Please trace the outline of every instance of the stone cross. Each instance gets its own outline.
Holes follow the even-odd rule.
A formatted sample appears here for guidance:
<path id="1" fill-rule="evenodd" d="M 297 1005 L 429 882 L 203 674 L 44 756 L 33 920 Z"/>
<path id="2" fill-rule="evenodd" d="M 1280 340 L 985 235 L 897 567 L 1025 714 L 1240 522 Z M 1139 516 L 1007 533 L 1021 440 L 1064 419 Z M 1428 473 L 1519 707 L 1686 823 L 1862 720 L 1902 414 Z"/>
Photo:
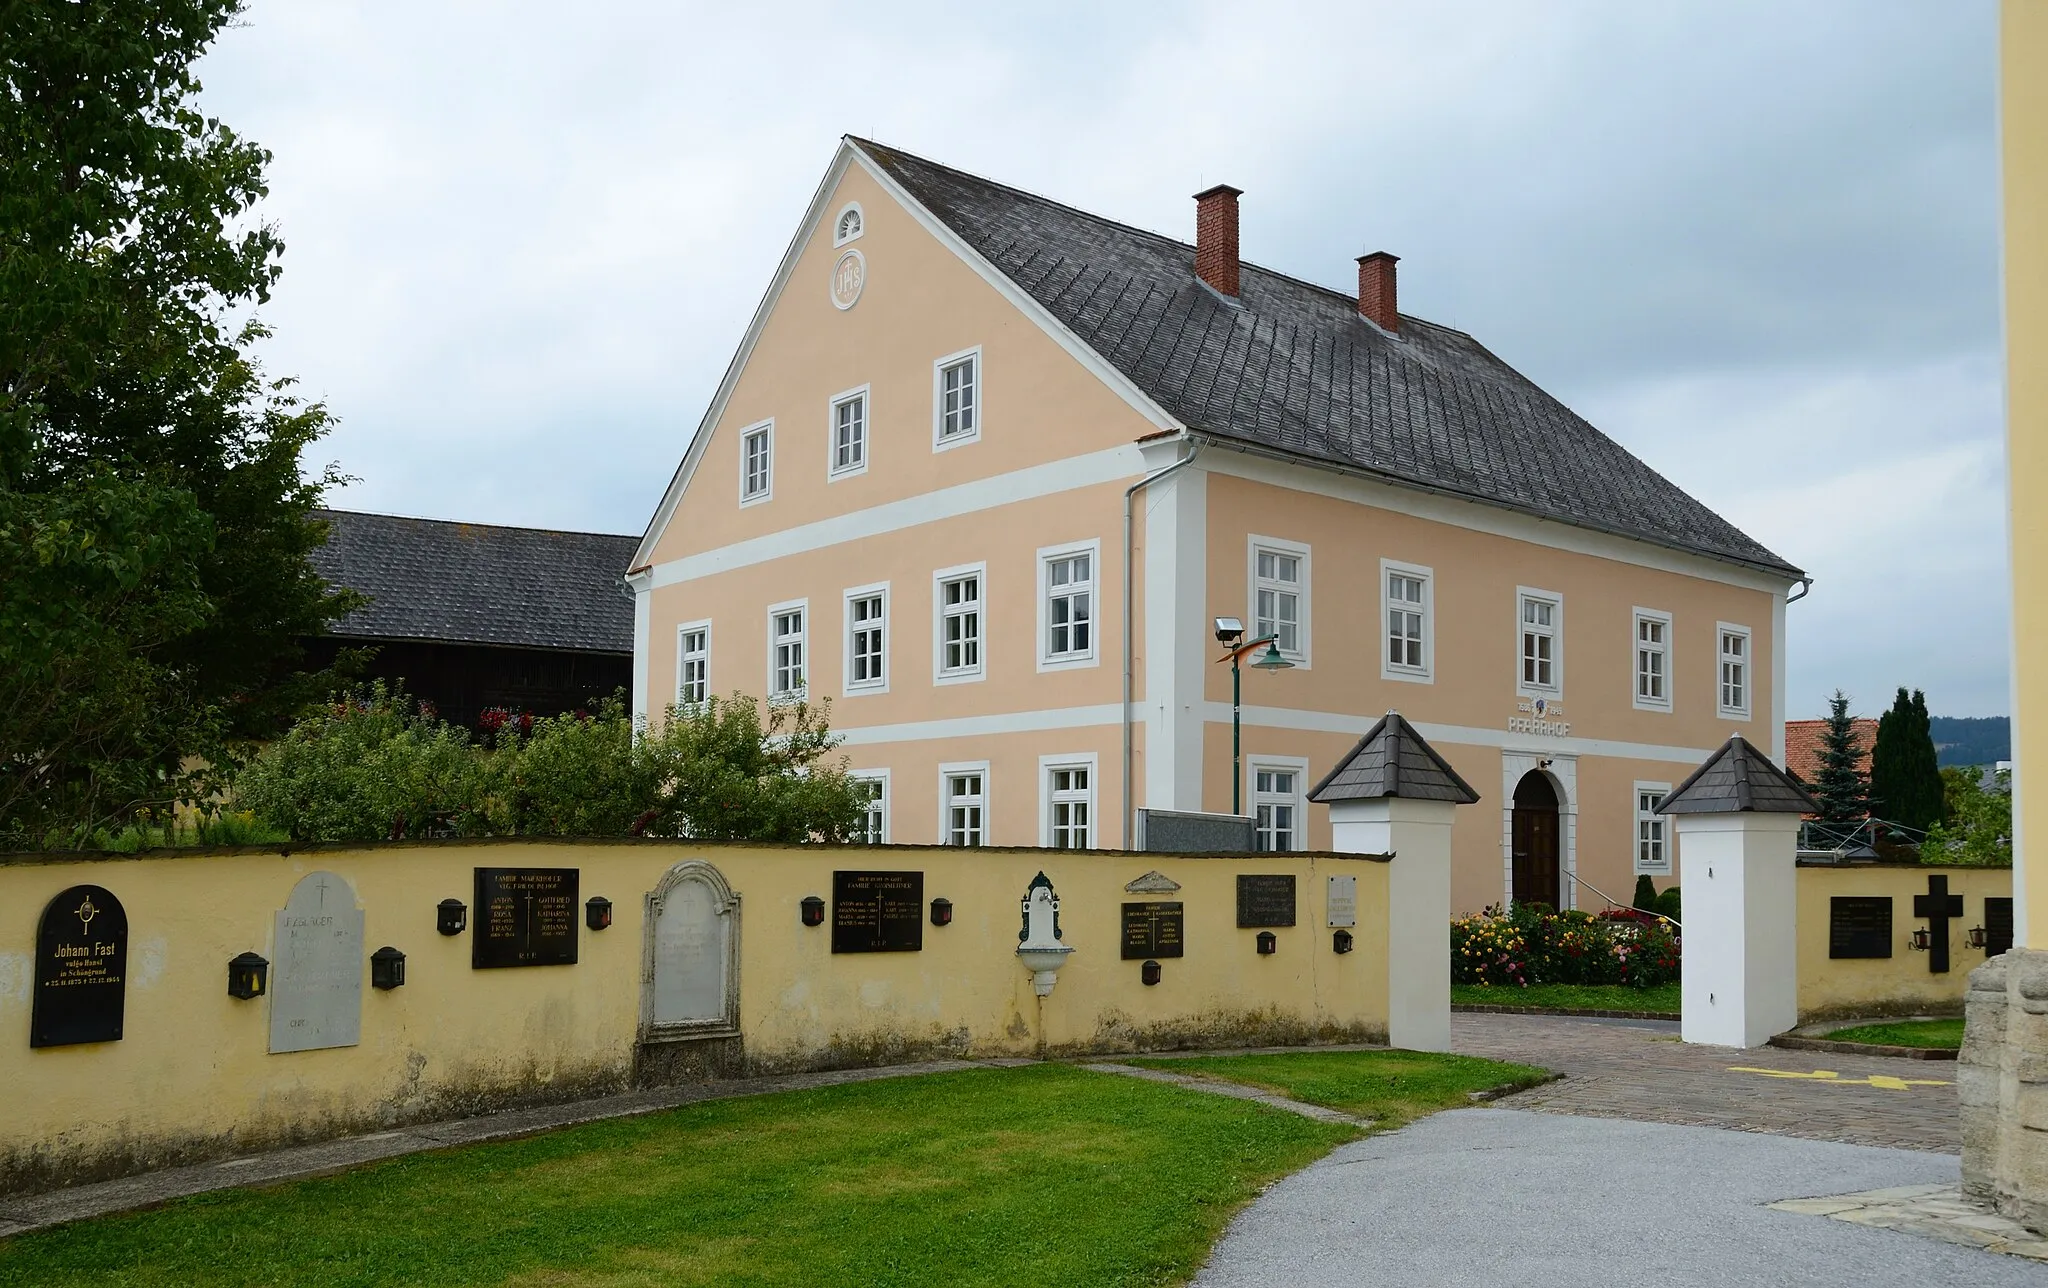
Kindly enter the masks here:
<path id="1" fill-rule="evenodd" d="M 1950 969 L 1950 920 L 1964 916 L 1964 900 L 1960 894 L 1949 894 L 1947 875 L 1929 875 L 1927 894 L 1914 896 L 1913 917 L 1929 920 L 1931 933 L 1930 972 L 1947 973 Z"/>

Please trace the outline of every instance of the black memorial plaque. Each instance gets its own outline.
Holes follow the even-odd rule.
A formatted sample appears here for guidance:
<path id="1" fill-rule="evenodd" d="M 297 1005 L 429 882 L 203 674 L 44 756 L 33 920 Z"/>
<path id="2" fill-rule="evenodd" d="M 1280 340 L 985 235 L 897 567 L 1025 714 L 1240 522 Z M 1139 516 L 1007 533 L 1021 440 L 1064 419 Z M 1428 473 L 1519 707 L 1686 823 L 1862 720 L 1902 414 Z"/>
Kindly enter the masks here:
<path id="1" fill-rule="evenodd" d="M 34 965 L 30 1047 L 47 1047 L 121 1040 L 123 1031 L 128 927 L 124 908 L 110 891 L 95 885 L 78 885 L 61 892 L 46 906 L 39 924 Z"/>
<path id="2" fill-rule="evenodd" d="M 1889 958 L 1893 955 L 1892 940 L 1892 899 L 1888 897 L 1831 897 L 1830 902 L 1830 958 Z"/>
<path id="3" fill-rule="evenodd" d="M 1263 927 L 1291 927 L 1296 925 L 1296 881 L 1294 875 L 1239 875 L 1237 879 L 1237 924 L 1240 928 Z"/>
<path id="4" fill-rule="evenodd" d="M 1184 937 L 1184 904 L 1179 901 L 1161 902 L 1127 902 L 1122 904 L 1122 960 L 1183 957 Z"/>
<path id="5" fill-rule="evenodd" d="M 831 949 L 833 953 L 910 952 L 921 951 L 923 928 L 923 873 L 919 871 L 835 871 L 833 875 L 833 915 Z"/>
<path id="6" fill-rule="evenodd" d="M 1985 949 L 1986 958 L 1999 955 L 2011 949 L 2014 935 L 2014 910 L 2012 897 L 1986 897 L 1984 923 L 1987 934 Z"/>
<path id="7" fill-rule="evenodd" d="M 575 964 L 578 958 L 578 868 L 476 868 L 475 873 L 472 961 L 474 969 Z"/>

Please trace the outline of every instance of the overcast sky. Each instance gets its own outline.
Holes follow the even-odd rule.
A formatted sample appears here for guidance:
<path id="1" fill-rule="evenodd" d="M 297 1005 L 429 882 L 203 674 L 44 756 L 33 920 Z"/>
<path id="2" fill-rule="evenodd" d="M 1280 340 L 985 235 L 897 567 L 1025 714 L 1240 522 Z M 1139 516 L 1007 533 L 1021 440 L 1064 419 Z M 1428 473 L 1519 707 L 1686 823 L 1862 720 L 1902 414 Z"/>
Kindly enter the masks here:
<path id="1" fill-rule="evenodd" d="M 268 211 L 289 245 L 264 357 L 341 418 L 323 451 L 361 481 L 333 498 L 350 509 L 635 533 L 643 529 L 842 133 L 862 134 L 1125 221 L 1191 239 L 1193 191 L 1221 180 L 1242 187 L 1245 257 L 1344 290 L 1356 284 L 1352 258 L 1370 248 L 1401 254 L 1403 310 L 1469 332 L 1669 477 L 1816 578 L 1810 597 L 1790 607 L 1790 715 L 1819 715 L 1837 685 L 1875 715 L 1898 684 L 1925 687 L 1935 714 L 2005 713 L 2007 630 L 1997 262 L 1995 8 L 1991 1 L 1361 3 L 1104 6 L 536 4 L 254 3 L 202 66 L 207 109 L 275 151 Z"/>

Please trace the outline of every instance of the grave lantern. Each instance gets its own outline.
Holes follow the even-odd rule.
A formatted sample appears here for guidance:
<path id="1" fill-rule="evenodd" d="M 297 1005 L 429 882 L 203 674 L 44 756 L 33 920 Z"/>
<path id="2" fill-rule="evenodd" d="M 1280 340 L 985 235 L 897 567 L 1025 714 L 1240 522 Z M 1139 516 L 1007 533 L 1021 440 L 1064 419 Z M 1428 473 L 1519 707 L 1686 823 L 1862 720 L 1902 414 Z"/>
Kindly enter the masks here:
<path id="1" fill-rule="evenodd" d="M 1982 949 L 1987 946 L 1988 938 L 1987 931 L 1984 926 L 1980 925 L 1967 930 L 1967 942 L 1971 948 Z"/>
<path id="2" fill-rule="evenodd" d="M 932 899 L 930 906 L 930 919 L 933 926 L 942 927 L 949 925 L 953 918 L 953 905 L 951 901 L 943 897 Z"/>
<path id="3" fill-rule="evenodd" d="M 228 962 L 228 995 L 243 1000 L 249 1000 L 263 995 L 267 988 L 268 960 L 255 953 L 245 951 Z"/>
<path id="4" fill-rule="evenodd" d="M 815 927 L 821 925 L 824 919 L 824 902 L 820 897 L 813 895 L 804 897 L 800 902 L 802 924 L 808 927 Z"/>
<path id="5" fill-rule="evenodd" d="M 466 927 L 466 906 L 458 899 L 450 898 L 440 901 L 437 910 L 437 929 L 441 935 L 450 936 L 461 934 Z"/>
<path id="6" fill-rule="evenodd" d="M 1351 953 L 1354 946 L 1354 939 L 1352 933 L 1347 929 L 1339 929 L 1334 931 L 1332 938 L 1332 947 L 1334 952 L 1339 955 Z"/>
<path id="7" fill-rule="evenodd" d="M 601 896 L 594 896 L 586 902 L 586 926 L 593 931 L 600 931 L 609 927 L 612 923 L 613 908 L 610 900 Z"/>
<path id="8" fill-rule="evenodd" d="M 389 990 L 403 986 L 405 979 L 405 954 L 394 947 L 386 945 L 371 954 L 371 982 L 373 987 L 380 990 Z"/>
<path id="9" fill-rule="evenodd" d="M 1261 931 L 1257 937 L 1257 952 L 1261 955 L 1271 955 L 1277 952 L 1277 936 L 1271 931 Z"/>
<path id="10" fill-rule="evenodd" d="M 1160 983 L 1162 975 L 1161 963 L 1156 960 L 1146 960 L 1141 967 L 1141 981 L 1146 986 L 1152 986 Z"/>
<path id="11" fill-rule="evenodd" d="M 1928 951 L 1931 947 L 1931 933 L 1927 928 L 1923 927 L 1913 930 L 1909 937 L 1909 947 L 1916 951 Z"/>

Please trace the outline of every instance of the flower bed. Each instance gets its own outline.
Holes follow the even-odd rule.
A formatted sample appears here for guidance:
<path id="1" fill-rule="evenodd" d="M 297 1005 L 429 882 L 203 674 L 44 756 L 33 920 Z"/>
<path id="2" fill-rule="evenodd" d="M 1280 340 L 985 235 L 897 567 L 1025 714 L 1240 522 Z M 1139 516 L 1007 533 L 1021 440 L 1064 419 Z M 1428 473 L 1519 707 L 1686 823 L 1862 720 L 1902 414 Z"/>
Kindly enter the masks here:
<path id="1" fill-rule="evenodd" d="M 1544 905 L 1518 905 L 1506 913 L 1498 909 L 1451 921 L 1453 984 L 1526 986 L 1547 984 L 1608 985 L 1648 988 L 1674 983 L 1679 979 L 1680 940 L 1668 924 L 1625 909 L 1597 916 L 1579 911 L 1556 912 Z"/>

